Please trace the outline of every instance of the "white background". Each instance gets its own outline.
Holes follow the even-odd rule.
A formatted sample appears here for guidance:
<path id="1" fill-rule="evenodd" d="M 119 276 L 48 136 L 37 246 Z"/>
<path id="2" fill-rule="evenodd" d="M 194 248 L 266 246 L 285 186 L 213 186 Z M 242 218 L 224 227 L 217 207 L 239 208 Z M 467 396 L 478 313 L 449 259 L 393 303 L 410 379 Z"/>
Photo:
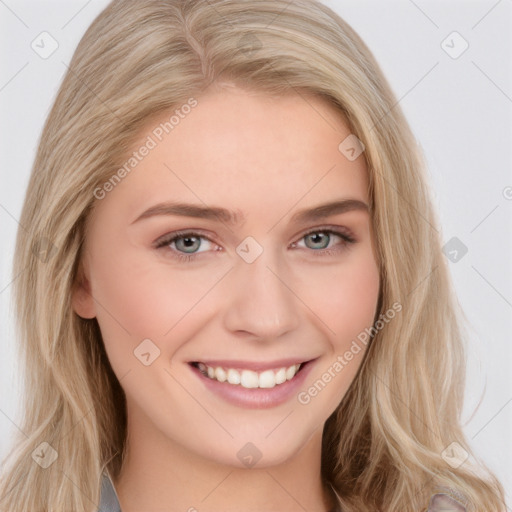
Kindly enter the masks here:
<path id="1" fill-rule="evenodd" d="M 388 79 L 424 151 L 428 163 L 434 201 L 440 214 L 444 242 L 456 237 L 469 249 L 466 255 L 450 266 L 459 300 L 472 326 L 464 421 L 466 432 L 477 454 L 499 477 L 508 491 L 508 504 L 512 503 L 512 256 L 512 173 L 512 89 L 511 68 L 512 0 L 444 1 L 423 0 L 367 1 L 324 0 L 326 4 L 338 12 L 362 37 L 374 53 Z M 13 276 L 11 270 L 16 230 L 26 187 L 42 126 L 78 41 L 94 18 L 108 4 L 106 0 L 42 1 L 0 0 L 0 237 L 0 340 L 2 351 L 0 362 L 0 458 L 5 454 L 19 415 L 19 370 L 15 357 L 15 340 L 10 293 Z M 48 31 L 60 46 L 48 59 L 42 59 L 30 46 L 42 31 Z M 455 53 L 463 42 L 450 34 L 456 30 L 470 46 L 457 59 L 448 55 L 440 44 L 445 40 Z M 481 406 L 472 414 L 481 399 Z"/>

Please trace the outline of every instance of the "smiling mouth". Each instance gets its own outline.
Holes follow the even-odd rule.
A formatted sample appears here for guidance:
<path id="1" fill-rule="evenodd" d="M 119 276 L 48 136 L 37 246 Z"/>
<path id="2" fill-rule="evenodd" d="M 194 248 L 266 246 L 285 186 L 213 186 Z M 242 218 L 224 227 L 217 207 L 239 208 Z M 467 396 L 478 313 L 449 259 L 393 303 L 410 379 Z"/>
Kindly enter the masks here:
<path id="1" fill-rule="evenodd" d="M 260 388 L 273 388 L 293 379 L 301 370 L 307 362 L 295 364 L 285 367 L 281 367 L 273 369 L 268 369 L 259 372 L 247 369 L 226 368 L 221 366 L 210 366 L 202 362 L 192 362 L 191 365 L 199 370 L 200 373 L 209 379 L 224 383 L 249 389 Z"/>

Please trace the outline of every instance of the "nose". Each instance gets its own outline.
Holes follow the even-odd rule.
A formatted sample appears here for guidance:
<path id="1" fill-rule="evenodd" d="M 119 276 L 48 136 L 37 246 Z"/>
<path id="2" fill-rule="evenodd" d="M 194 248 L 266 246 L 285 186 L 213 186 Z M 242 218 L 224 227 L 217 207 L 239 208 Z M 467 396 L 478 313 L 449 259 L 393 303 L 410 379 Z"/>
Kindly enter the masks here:
<path id="1" fill-rule="evenodd" d="M 290 274 L 283 265 L 279 265 L 276 257 L 272 257 L 270 250 L 265 250 L 253 263 L 248 263 L 241 258 L 236 261 L 235 267 L 230 274 L 226 287 L 229 298 L 225 303 L 224 327 L 233 333 L 245 332 L 262 341 L 268 340 L 272 341 L 297 328 L 299 324 L 299 301 L 293 291 L 293 283 L 289 283 L 290 279 Z"/>

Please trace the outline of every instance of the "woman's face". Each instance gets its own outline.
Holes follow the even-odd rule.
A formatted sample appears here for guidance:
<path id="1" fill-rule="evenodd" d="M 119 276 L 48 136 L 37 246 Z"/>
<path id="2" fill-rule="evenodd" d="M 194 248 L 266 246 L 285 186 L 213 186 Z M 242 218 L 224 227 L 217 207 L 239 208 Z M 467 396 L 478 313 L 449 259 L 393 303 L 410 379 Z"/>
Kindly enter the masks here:
<path id="1" fill-rule="evenodd" d="M 104 186 L 89 220 L 83 262 L 84 280 L 73 296 L 74 310 L 84 318 L 97 318 L 111 365 L 126 394 L 130 443 L 154 443 L 162 449 L 181 450 L 217 462 L 243 467 L 257 463 L 260 467 L 287 461 L 312 439 L 319 440 L 324 423 L 344 396 L 363 358 L 365 345 L 353 342 L 374 321 L 379 291 L 379 277 L 368 210 L 367 173 L 363 154 L 356 158 L 358 148 L 349 137 L 350 131 L 334 108 L 317 97 L 293 95 L 277 98 L 227 87 L 214 89 L 199 98 L 194 108 L 183 108 L 170 124 L 171 111 L 150 122 L 136 145 L 125 177 Z"/>

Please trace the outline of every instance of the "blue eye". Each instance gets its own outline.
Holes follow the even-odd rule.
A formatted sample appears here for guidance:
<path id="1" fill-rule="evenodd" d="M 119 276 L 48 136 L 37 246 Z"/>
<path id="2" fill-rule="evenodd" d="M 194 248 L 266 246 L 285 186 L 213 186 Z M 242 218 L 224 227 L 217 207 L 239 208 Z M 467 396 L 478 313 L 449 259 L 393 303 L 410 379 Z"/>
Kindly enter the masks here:
<path id="1" fill-rule="evenodd" d="M 315 231 L 304 236 L 305 244 L 307 248 L 314 249 L 327 249 L 333 237 L 332 235 L 337 236 L 341 236 L 341 234 L 336 233 L 332 231 L 326 231 Z M 308 245 L 308 241 L 311 242 L 312 246 Z"/>
<path id="2" fill-rule="evenodd" d="M 205 240 L 211 242 L 207 237 L 195 232 L 176 232 L 164 237 L 156 243 L 156 248 L 159 249 L 171 246 L 173 243 L 177 249 L 171 249 L 173 256 L 186 261 L 189 261 L 195 258 L 195 255 L 206 251 L 197 251 L 201 245 L 201 240 Z"/>
<path id="3" fill-rule="evenodd" d="M 168 248 L 174 258 L 184 261 L 191 261 L 204 252 L 209 252 L 207 247 L 203 252 L 199 250 L 204 245 L 203 241 L 214 244 L 209 238 L 197 232 L 186 232 L 182 231 L 166 235 L 155 243 L 156 249 L 161 249 Z M 332 255 L 347 247 L 348 245 L 357 242 L 354 238 L 345 232 L 331 229 L 321 229 L 317 228 L 302 235 L 300 241 L 305 240 L 305 249 L 309 249 L 320 256 L 327 256 Z M 329 248 L 329 246 L 336 237 L 342 240 L 337 244 L 335 248 Z M 298 242 L 294 242 L 291 246 L 298 247 Z"/>

